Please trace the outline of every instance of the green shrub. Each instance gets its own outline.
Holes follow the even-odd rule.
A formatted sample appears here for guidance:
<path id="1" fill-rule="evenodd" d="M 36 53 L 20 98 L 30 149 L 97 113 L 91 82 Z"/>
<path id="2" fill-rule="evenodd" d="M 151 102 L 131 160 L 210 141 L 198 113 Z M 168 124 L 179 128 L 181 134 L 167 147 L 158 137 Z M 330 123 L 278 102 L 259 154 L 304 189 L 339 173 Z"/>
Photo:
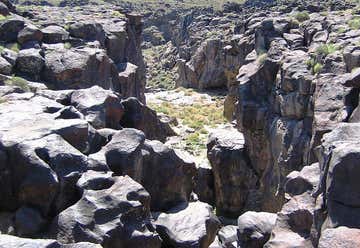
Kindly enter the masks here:
<path id="1" fill-rule="evenodd" d="M 348 24 L 351 29 L 356 30 L 360 29 L 360 17 L 355 17 L 347 22 L 349 23 Z"/>
<path id="2" fill-rule="evenodd" d="M 12 77 L 12 78 L 5 80 L 5 84 L 7 85 L 16 86 L 20 88 L 25 91 L 30 91 L 30 88 L 28 84 L 28 81 L 20 77 Z"/>
<path id="3" fill-rule="evenodd" d="M 17 53 L 20 51 L 20 45 L 17 43 L 9 43 L 11 44 L 7 44 L 6 47 L 7 48 Z"/>
<path id="4" fill-rule="evenodd" d="M 126 16 L 118 11 L 112 11 L 111 14 L 112 17 L 122 18 L 126 18 L 124 17 Z"/>
<path id="5" fill-rule="evenodd" d="M 67 42 L 65 43 L 64 44 L 64 48 L 67 49 L 71 49 L 72 47 L 71 43 Z"/>
<path id="6" fill-rule="evenodd" d="M 336 32 L 339 33 L 345 33 L 346 32 L 346 28 L 345 27 L 341 27 L 337 29 Z"/>
<path id="7" fill-rule="evenodd" d="M 259 55 L 257 59 L 258 63 L 261 65 L 263 65 L 264 64 L 266 60 L 268 55 L 266 54 L 268 53 L 264 53 L 260 55 Z"/>
<path id="8" fill-rule="evenodd" d="M 0 14 L 0 21 L 3 21 L 8 19 L 10 17 L 5 16 Z"/>
<path id="9" fill-rule="evenodd" d="M 295 14 L 295 17 L 297 21 L 302 22 L 303 22 L 310 19 L 309 13 L 305 11 L 301 11 L 303 12 L 299 12 Z"/>
<path id="10" fill-rule="evenodd" d="M 0 97 L 0 104 L 7 102 L 6 101 L 4 98 Z"/>
<path id="11" fill-rule="evenodd" d="M 320 73 L 321 69 L 322 71 L 323 65 L 319 63 L 316 63 L 313 68 L 313 74 L 317 74 Z"/>
<path id="12" fill-rule="evenodd" d="M 334 53 L 335 52 L 339 49 L 338 46 L 335 45 L 331 43 L 327 44 L 320 45 L 316 50 L 316 53 L 318 56 L 325 57 L 330 54 Z"/>

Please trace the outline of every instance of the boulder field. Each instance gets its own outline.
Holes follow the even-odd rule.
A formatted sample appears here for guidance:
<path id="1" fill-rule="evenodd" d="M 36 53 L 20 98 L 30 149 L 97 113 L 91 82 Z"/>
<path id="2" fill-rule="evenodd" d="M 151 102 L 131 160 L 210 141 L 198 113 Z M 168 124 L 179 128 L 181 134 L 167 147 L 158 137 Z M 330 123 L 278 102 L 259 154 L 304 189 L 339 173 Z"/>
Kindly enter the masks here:
<path id="1" fill-rule="evenodd" d="M 360 11 L 356 3 L 335 1 L 246 1 L 242 4 L 225 3 L 222 10 L 207 9 L 156 11 L 142 15 L 131 12 L 142 7 L 136 4 L 127 6 L 108 4 L 58 7 L 42 6 L 28 10 L 22 6 L 17 8 L 7 0 L 0 0 L 0 247 L 119 248 L 207 248 L 360 247 L 360 217 L 360 170 L 358 166 L 360 155 L 359 95 L 360 91 Z M 178 77 L 175 85 L 203 91 L 214 88 L 224 88 L 227 93 L 224 105 L 224 114 L 231 124 L 212 129 L 207 142 L 207 163 L 199 164 L 186 152 L 165 145 L 169 138 L 177 135 L 169 123 L 176 123 L 170 112 L 159 115 L 146 104 L 145 87 L 151 66 L 144 61 L 142 49 L 162 49 L 160 67 Z M 214 28 L 214 34 L 207 33 Z"/>

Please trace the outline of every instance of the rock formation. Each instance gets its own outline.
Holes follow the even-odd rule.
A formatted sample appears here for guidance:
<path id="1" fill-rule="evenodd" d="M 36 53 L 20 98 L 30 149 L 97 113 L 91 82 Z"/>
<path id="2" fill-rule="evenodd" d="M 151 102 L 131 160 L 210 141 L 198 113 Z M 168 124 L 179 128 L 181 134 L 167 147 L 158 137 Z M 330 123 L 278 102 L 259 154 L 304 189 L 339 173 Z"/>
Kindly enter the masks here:
<path id="1" fill-rule="evenodd" d="M 147 4 L 85 5 L 80 8 L 70 7 L 71 1 L 60 2 L 64 7 L 44 6 L 34 9 L 17 8 L 7 0 L 0 0 L 0 247 L 98 247 L 111 248 L 134 247 L 156 248 L 165 247 L 203 248 L 268 247 L 357 247 L 360 243 L 358 236 L 360 227 L 359 168 L 360 108 L 359 104 L 360 84 L 360 25 L 359 10 L 354 3 L 335 0 L 323 1 L 246 1 L 242 4 L 227 2 L 220 11 L 213 8 L 175 9 L 148 11 Z M 145 81 L 160 72 L 147 73 L 151 66 L 144 63 L 142 48 L 164 50 L 152 60 L 159 63 L 156 68 L 178 77 L 176 85 L 201 90 L 224 88 L 228 92 L 224 101 L 224 114 L 231 123 L 215 129 L 211 124 L 201 127 L 205 133 L 210 132 L 206 148 L 208 163 L 196 164 L 189 154 L 165 145 L 169 137 L 177 135 L 170 125 L 171 107 L 162 118 L 145 103 Z M 129 11 L 144 8 L 145 22 L 142 15 Z M 189 128 L 186 132 L 193 134 L 195 128 Z M 178 72 L 173 74 L 176 63 Z"/>

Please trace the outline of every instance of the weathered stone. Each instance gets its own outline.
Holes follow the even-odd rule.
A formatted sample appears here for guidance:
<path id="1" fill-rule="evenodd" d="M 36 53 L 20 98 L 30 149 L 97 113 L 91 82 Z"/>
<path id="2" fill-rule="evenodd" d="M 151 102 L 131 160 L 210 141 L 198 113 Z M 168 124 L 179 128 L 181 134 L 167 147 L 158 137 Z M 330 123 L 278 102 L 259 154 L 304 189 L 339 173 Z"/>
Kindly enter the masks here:
<path id="1" fill-rule="evenodd" d="M 8 18 L 2 21 L 0 21 L 0 39 L 1 41 L 10 42 L 16 42 L 18 34 L 22 29 L 23 29 L 25 21 L 17 17 L 10 17 L 12 18 Z"/>
<path id="2" fill-rule="evenodd" d="M 27 207 L 22 207 L 16 211 L 15 218 L 15 228 L 17 235 L 22 236 L 30 236 L 35 235 L 44 227 L 45 221 L 44 219 L 39 212 L 35 209 Z"/>
<path id="3" fill-rule="evenodd" d="M 220 226 L 220 223 L 216 216 L 213 214 L 211 206 L 205 203 L 197 202 L 193 202 L 191 203 L 185 203 L 175 207 L 164 213 L 154 213 L 156 230 L 157 230 L 164 241 L 164 245 L 182 248 L 189 247 L 207 248 L 214 241 L 216 234 Z"/>
<path id="4" fill-rule="evenodd" d="M 105 89 L 110 89 L 112 84 L 116 86 L 118 83 L 118 73 L 116 67 L 107 55 L 104 50 L 92 48 L 83 48 L 79 49 L 64 49 L 56 51 L 50 51 L 45 54 L 45 67 L 42 75 L 42 79 L 49 83 L 54 89 L 84 88 L 88 88 L 95 85 L 98 85 Z"/>
<path id="5" fill-rule="evenodd" d="M 143 152 L 144 160 L 142 184 L 151 196 L 151 209 L 154 211 L 165 211 L 175 206 L 179 203 L 188 201 L 193 188 L 193 178 L 196 172 L 195 164 L 184 154 L 169 148 L 158 141 L 146 141 Z"/>
<path id="6" fill-rule="evenodd" d="M 35 26 L 31 24 L 26 24 L 26 26 L 18 33 L 17 40 L 20 44 L 25 44 L 26 42 L 33 41 L 39 42 L 42 41 L 43 35 L 43 33 Z"/>
<path id="7" fill-rule="evenodd" d="M 98 129 L 103 128 L 107 128 L 120 129 L 120 122 L 123 116 L 124 112 L 124 108 L 121 102 L 120 97 L 111 91 L 105 90 L 98 86 L 93 86 L 93 87 L 86 89 L 74 91 L 71 95 L 70 103 L 85 116 L 85 119 L 94 127 Z"/>
<path id="8" fill-rule="evenodd" d="M 240 247 L 245 246 L 243 247 L 248 247 L 261 248 L 269 240 L 271 232 L 275 225 L 276 219 L 277 218 L 276 214 L 263 212 L 247 212 L 243 214 L 238 218 L 238 230 L 237 234 L 238 236 L 238 240 Z"/>
<path id="9" fill-rule="evenodd" d="M 44 59 L 41 55 L 39 50 L 31 48 L 32 49 L 25 49 L 20 51 L 17 58 L 16 63 L 16 67 L 19 72 L 24 74 L 29 75 L 33 78 L 39 78 L 39 75 L 43 68 L 45 63 Z"/>
<path id="10" fill-rule="evenodd" d="M 205 202 L 211 205 L 215 205 L 215 196 L 214 181 L 214 177 L 212 169 L 210 165 L 206 164 L 201 164 L 197 166 L 197 173 L 194 179 L 195 183 L 194 191 L 197 195 L 200 201 Z"/>
<path id="11" fill-rule="evenodd" d="M 237 248 L 238 246 L 238 239 L 237 234 L 238 226 L 228 225 L 223 227 L 219 230 L 218 235 L 219 239 L 223 247 L 228 248 Z"/>
<path id="12" fill-rule="evenodd" d="M 159 140 L 165 142 L 167 137 L 175 134 L 171 128 L 168 123 L 161 122 L 157 116 L 156 112 L 140 102 L 137 98 L 132 97 L 122 101 L 125 111 L 120 123 L 124 127 L 131 128 L 135 128 L 140 130 L 144 132 L 147 138 L 151 140 Z"/>
<path id="13" fill-rule="evenodd" d="M 82 242 L 90 242 L 100 244 L 105 248 L 136 247 L 159 248 L 161 245 L 161 240 L 157 234 L 152 231 L 150 221 L 150 195 L 145 191 L 143 187 L 128 177 L 112 177 L 107 173 L 93 172 L 89 172 L 83 176 L 89 179 L 87 180 L 80 179 L 78 187 L 83 188 L 83 195 L 79 201 L 59 214 L 53 221 L 51 229 L 51 235 L 61 242 L 65 243 Z M 96 184 L 89 183 L 88 180 L 95 180 L 99 180 Z"/>
<path id="14" fill-rule="evenodd" d="M 320 239 L 318 247 L 321 248 L 333 247 L 334 248 L 349 248 L 356 247 L 360 246 L 360 241 L 359 237 L 360 231 L 359 229 L 355 229 L 349 228 L 342 226 L 340 226 L 340 227 L 332 229 L 327 229 L 323 231 Z"/>
<path id="15" fill-rule="evenodd" d="M 54 25 L 50 25 L 42 29 L 41 31 L 43 34 L 43 42 L 51 44 L 54 43 L 58 43 L 66 41 L 69 37 L 69 33 L 66 30 L 59 26 Z"/>
<path id="16" fill-rule="evenodd" d="M 5 58 L 1 57 L 0 58 L 0 73 L 3 74 L 7 75 L 11 75 L 13 67 L 12 66 Z"/>
<path id="17" fill-rule="evenodd" d="M 310 235 L 313 222 L 313 217 L 315 205 L 315 200 L 308 193 L 304 193 L 304 194 L 293 197 L 290 201 L 285 204 L 282 209 L 277 215 L 276 223 L 272 231 L 270 239 L 265 245 L 264 247 L 268 248 L 273 247 L 313 247 Z"/>
<path id="18" fill-rule="evenodd" d="M 101 24 L 93 22 L 94 21 L 89 21 L 85 22 L 78 22 L 70 25 L 69 27 L 69 31 L 70 35 L 74 37 L 92 41 L 93 40 L 97 40 L 102 44 L 106 43 L 105 42 L 105 33 Z"/>
<path id="19" fill-rule="evenodd" d="M 208 158 L 210 162 L 214 176 L 215 199 L 217 212 L 222 215 L 235 217 L 242 213 L 246 209 L 251 191 L 256 187 L 258 179 L 255 171 L 251 166 L 249 159 L 245 150 L 245 143 L 243 135 L 235 129 L 225 130 L 227 129 L 219 129 L 210 134 L 207 146 L 208 148 Z"/>
<path id="20" fill-rule="evenodd" d="M 126 63 L 118 65 L 119 73 L 119 77 L 120 91 L 123 97 L 126 98 L 130 97 L 134 97 L 138 98 L 141 102 L 145 103 L 144 89 L 140 83 L 139 78 L 138 72 L 138 68 L 137 66 L 130 63 Z"/>
<path id="21" fill-rule="evenodd" d="M 303 194 L 303 193 L 308 191 L 311 192 L 316 188 L 320 180 L 320 170 L 319 165 L 320 164 L 316 163 L 309 166 L 305 166 L 300 172 L 296 171 L 291 172 L 286 178 L 285 181 L 284 188 L 285 192 L 291 195 L 291 196 Z"/>

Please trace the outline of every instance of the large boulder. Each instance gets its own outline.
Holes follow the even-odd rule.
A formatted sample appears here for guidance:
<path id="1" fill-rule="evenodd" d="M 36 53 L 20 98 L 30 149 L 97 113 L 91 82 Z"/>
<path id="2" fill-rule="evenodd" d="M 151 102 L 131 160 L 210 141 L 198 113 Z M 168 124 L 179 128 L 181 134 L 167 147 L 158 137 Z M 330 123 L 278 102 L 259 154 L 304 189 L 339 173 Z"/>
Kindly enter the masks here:
<path id="1" fill-rule="evenodd" d="M 0 21 L 0 39 L 1 41 L 10 42 L 16 42 L 17 40 L 18 33 L 22 30 L 25 24 L 24 20 L 19 17 L 9 17 L 11 18 L 7 18 L 4 20 Z"/>
<path id="2" fill-rule="evenodd" d="M 55 238 L 63 243 L 86 242 L 90 242 L 100 244 L 105 248 L 137 247 L 152 248 L 161 248 L 161 239 L 153 230 L 150 221 L 150 196 L 141 185 L 132 180 L 130 177 L 113 177 L 108 173 L 90 171 L 81 177 L 77 185 L 83 190 L 81 199 L 76 203 L 59 214 L 52 223 L 50 236 Z"/>
<path id="3" fill-rule="evenodd" d="M 71 105 L 72 105 L 84 115 L 86 120 L 94 127 L 98 129 L 105 128 L 120 129 L 120 122 L 124 114 L 124 108 L 122 104 L 119 96 L 109 90 L 105 90 L 98 86 L 94 86 L 90 88 L 75 91 L 71 94 L 70 101 Z"/>
<path id="4" fill-rule="evenodd" d="M 74 23 L 69 26 L 69 31 L 70 35 L 74 37 L 79 38 L 90 41 L 96 40 L 103 44 L 105 43 L 105 33 L 101 24 L 93 22 L 94 21 L 88 21 L 84 22 L 78 22 Z"/>
<path id="5" fill-rule="evenodd" d="M 135 97 L 130 97 L 130 98 L 123 100 L 122 103 L 124 107 L 124 114 L 121 120 L 120 124 L 124 127 L 131 128 L 135 128 L 140 130 L 144 132 L 147 138 L 151 140 L 158 140 L 164 142 L 168 136 L 174 136 L 175 134 L 168 123 L 162 122 L 158 117 L 156 112 L 148 107 L 142 103 Z"/>
<path id="6" fill-rule="evenodd" d="M 359 229 L 344 227 L 345 226 L 341 226 L 333 229 L 331 228 L 327 229 L 322 232 L 321 237 L 319 241 L 318 248 L 325 248 L 329 247 L 338 248 L 348 248 L 359 247 L 360 245 L 360 231 Z"/>
<path id="7" fill-rule="evenodd" d="M 24 49 L 19 52 L 16 62 L 16 69 L 21 73 L 28 75 L 32 78 L 37 79 L 39 78 L 39 75 L 43 68 L 45 64 L 45 60 L 44 59 L 40 53 L 40 50 L 32 48 L 28 49 Z"/>
<path id="8" fill-rule="evenodd" d="M 69 37 L 69 33 L 63 28 L 59 26 L 54 25 L 50 25 L 42 29 L 41 31 L 43 34 L 43 42 L 51 44 L 54 43 L 60 43 L 66 41 Z"/>
<path id="9" fill-rule="evenodd" d="M 340 124 L 340 125 L 331 132 L 324 135 L 323 141 L 320 147 L 319 159 L 322 170 L 322 175 L 318 193 L 324 193 L 324 199 L 327 209 L 327 217 L 322 228 L 334 228 L 340 226 L 344 226 L 360 228 L 359 215 L 360 214 L 357 207 L 360 203 L 359 181 L 358 176 L 360 172 L 357 166 L 360 154 L 359 145 L 359 137 L 360 125 L 356 123 L 352 124 Z"/>
<path id="10" fill-rule="evenodd" d="M 240 247 L 246 247 L 261 248 L 269 240 L 271 232 L 275 225 L 276 219 L 277 218 L 276 214 L 263 212 L 247 212 L 243 214 L 238 218 L 238 229 L 237 233 L 238 237 L 238 240 Z"/>
<path id="11" fill-rule="evenodd" d="M 210 165 L 206 162 L 199 165 L 197 165 L 197 171 L 196 175 L 194 179 L 195 182 L 194 193 L 196 193 L 200 201 L 205 202 L 211 205 L 215 205 L 215 198 L 214 181 L 214 177 L 212 169 Z"/>
<path id="12" fill-rule="evenodd" d="M 0 56 L 0 73 L 3 74 L 7 75 L 11 75 L 13 68 L 13 66 L 4 58 Z"/>
<path id="13" fill-rule="evenodd" d="M 10 13 L 9 8 L 2 2 L 0 2 L 0 14 L 3 16 L 8 16 Z"/>
<path id="14" fill-rule="evenodd" d="M 210 134 L 207 146 L 208 150 L 208 156 L 212 169 L 214 177 L 215 199 L 217 213 L 223 215 L 231 217 L 238 217 L 248 206 L 248 200 L 251 194 L 251 190 L 256 187 L 258 180 L 257 176 L 254 170 L 251 166 L 248 156 L 245 149 L 245 143 L 243 135 L 235 129 L 231 128 L 232 129 L 218 129 Z"/>
<path id="15" fill-rule="evenodd" d="M 220 222 L 214 214 L 211 206 L 205 203 L 199 202 L 193 202 L 191 203 L 185 203 L 175 207 L 164 213 L 154 213 L 154 223 L 158 232 L 163 239 L 165 246 L 183 248 L 193 248 L 191 247 L 207 248 L 214 240 L 217 232 L 220 226 Z"/>
<path id="16" fill-rule="evenodd" d="M 158 211 L 167 210 L 182 202 L 186 202 L 190 199 L 190 195 L 193 190 L 193 181 L 196 171 L 194 162 L 186 155 L 170 148 L 158 141 L 147 141 L 143 152 L 144 160 L 143 175 L 142 184 L 152 197 L 151 208 L 154 211 Z"/>
<path id="17" fill-rule="evenodd" d="M 196 172 L 195 164 L 182 154 L 166 146 L 158 141 L 145 140 L 145 134 L 138 130 L 129 128 L 125 128 L 112 135 L 111 141 L 104 146 L 100 151 L 89 156 L 108 165 L 112 171 L 119 175 L 128 175 L 138 182 L 141 183 L 151 196 L 151 209 L 154 211 L 165 211 L 175 206 L 179 203 L 188 201 L 193 188 L 193 178 Z"/>
<path id="18" fill-rule="evenodd" d="M 228 225 L 221 228 L 218 233 L 218 237 L 220 242 L 223 247 L 228 248 L 236 248 L 239 246 L 237 233 L 238 231 L 238 226 L 232 225 Z"/>
<path id="19" fill-rule="evenodd" d="M 17 37 L 17 41 L 22 45 L 28 42 L 33 41 L 37 42 L 41 42 L 43 37 L 43 33 L 35 26 L 31 24 L 26 24 L 26 25 L 19 33 Z"/>
<path id="20" fill-rule="evenodd" d="M 42 79 L 50 84 L 51 87 L 57 89 L 67 89 L 71 88 L 75 89 L 80 88 L 88 88 L 94 85 L 98 85 L 106 89 L 112 88 L 112 84 L 115 89 L 118 84 L 118 73 L 116 67 L 108 56 L 104 50 L 100 49 L 84 47 L 86 48 L 72 49 L 64 49 L 49 51 L 45 53 L 45 67 L 42 75 Z"/>
<path id="21" fill-rule="evenodd" d="M 177 80 L 176 85 L 186 87 L 201 89 L 217 88 L 226 86 L 227 80 L 225 74 L 222 50 L 223 43 L 218 39 L 210 39 L 203 42 L 196 52 L 192 59 L 188 62 L 183 61 L 179 61 L 178 65 L 178 69 L 179 77 Z"/>
<path id="22" fill-rule="evenodd" d="M 119 79 L 120 91 L 123 97 L 126 98 L 131 97 L 135 97 L 139 99 L 140 101 L 144 103 L 145 101 L 144 91 L 145 91 L 140 82 L 140 80 L 138 66 L 135 65 L 130 63 L 123 63 L 118 65 L 119 75 Z"/>
<path id="23" fill-rule="evenodd" d="M 296 195 L 300 195 L 308 191 L 310 193 L 316 188 L 319 183 L 320 177 L 320 168 L 318 163 L 315 163 L 309 166 L 305 166 L 300 172 L 298 171 L 294 171 L 292 172 L 286 177 L 284 187 L 285 192 L 291 195 L 292 196 Z"/>
<path id="24" fill-rule="evenodd" d="M 2 210 L 13 211 L 23 205 L 29 205 L 39 209 L 42 215 L 55 214 L 77 201 L 79 196 L 75 188 L 76 181 L 87 168 L 87 157 L 83 154 L 91 151 L 93 144 L 100 143 L 99 141 L 93 142 L 99 138 L 86 121 L 79 119 L 67 119 L 57 118 L 64 106 L 45 97 L 35 96 L 31 93 L 19 94 L 14 93 L 3 96 L 6 100 L 0 111 L 0 119 L 13 121 L 0 121 L 0 149 L 2 156 L 0 184 L 8 186 L 2 188 L 0 205 Z"/>
<path id="25" fill-rule="evenodd" d="M 306 247 L 311 248 L 313 247 L 311 238 L 311 234 L 313 222 L 315 206 L 315 200 L 309 193 L 305 193 L 301 195 L 295 196 L 288 202 L 283 206 L 282 210 L 278 213 L 275 225 L 271 233 L 270 240 L 266 243 L 264 247 L 268 248 L 285 247 Z"/>

